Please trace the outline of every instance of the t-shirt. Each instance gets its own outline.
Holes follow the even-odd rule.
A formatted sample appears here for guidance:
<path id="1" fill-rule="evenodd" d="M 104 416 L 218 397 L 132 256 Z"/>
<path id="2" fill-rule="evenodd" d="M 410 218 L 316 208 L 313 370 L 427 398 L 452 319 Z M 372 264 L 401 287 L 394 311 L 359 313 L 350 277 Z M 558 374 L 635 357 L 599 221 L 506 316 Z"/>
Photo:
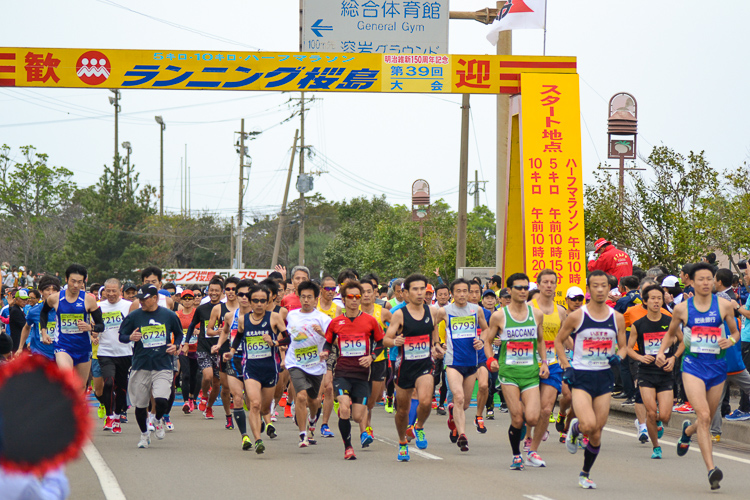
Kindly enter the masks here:
<path id="1" fill-rule="evenodd" d="M 125 318 L 128 315 L 132 302 L 122 299 L 113 304 L 106 300 L 97 303 L 101 309 L 105 330 L 99 336 L 99 344 L 97 356 L 114 357 L 121 357 L 132 356 L 132 347 L 130 343 L 124 344 L 119 341 L 119 334 L 120 328 Z"/>
<path id="2" fill-rule="evenodd" d="M 286 351 L 285 362 L 287 369 L 298 368 L 312 375 L 324 375 L 326 371 L 326 363 L 319 358 L 325 343 L 325 333 L 331 321 L 329 317 L 316 309 L 309 313 L 303 313 L 301 309 L 290 310 L 287 316 L 287 331 L 291 339 L 291 343 Z M 321 328 L 322 334 L 318 334 L 312 327 L 317 324 Z"/>
<path id="3" fill-rule="evenodd" d="M 297 309 L 301 309 L 301 303 L 299 298 L 296 293 L 290 293 L 283 298 L 281 302 L 281 307 L 286 308 L 290 312 Z"/>
<path id="4" fill-rule="evenodd" d="M 39 326 L 41 311 L 43 304 L 38 304 L 32 307 L 26 317 L 26 321 L 30 328 L 29 339 L 30 343 L 30 347 L 33 353 L 39 353 L 50 359 L 54 359 L 54 344 L 47 345 L 42 342 L 39 330 Z M 52 308 L 48 314 L 48 327 L 47 334 L 54 342 L 56 338 L 56 321 L 55 310 Z"/>
<path id="5" fill-rule="evenodd" d="M 144 335 L 141 340 L 134 342 L 132 364 L 132 370 L 172 370 L 174 365 L 174 357 L 166 352 L 169 345 L 173 343 L 178 346 L 183 338 L 182 329 L 179 319 L 174 312 L 166 308 L 159 306 L 155 311 L 147 312 L 140 308 L 135 310 L 126 317 L 121 326 L 119 339 L 121 343 L 126 344 L 130 343 L 130 336 L 136 328 Z"/>
<path id="6" fill-rule="evenodd" d="M 369 314 L 360 313 L 353 320 L 343 314 L 333 319 L 326 330 L 325 337 L 328 344 L 337 343 L 339 354 L 333 376 L 368 380 L 370 375 L 370 367 L 362 367 L 359 363 L 360 359 L 372 354 L 374 343 L 382 341 L 384 334 L 377 320 Z"/>

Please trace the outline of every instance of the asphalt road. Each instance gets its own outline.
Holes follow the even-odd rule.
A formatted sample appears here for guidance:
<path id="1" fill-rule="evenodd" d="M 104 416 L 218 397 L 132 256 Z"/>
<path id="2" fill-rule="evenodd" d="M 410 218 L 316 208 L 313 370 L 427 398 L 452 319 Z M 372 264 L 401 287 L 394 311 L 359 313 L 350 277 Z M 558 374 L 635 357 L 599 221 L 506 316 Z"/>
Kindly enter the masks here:
<path id="1" fill-rule="evenodd" d="M 570 455 L 554 434 L 539 450 L 548 467 L 510 471 L 511 454 L 507 436 L 508 414 L 497 414 L 495 421 L 486 421 L 488 432 L 482 436 L 471 429 L 468 434 L 470 451 L 462 454 L 449 440 L 445 418 L 433 412 L 425 427 L 429 446 L 424 454 L 410 445 L 411 462 L 397 463 L 396 434 L 392 415 L 385 413 L 383 406 L 376 406 L 373 425 L 377 440 L 367 449 L 361 450 L 355 437 L 357 461 L 345 461 L 334 414 L 330 426 L 338 437 L 318 440 L 318 445 L 300 450 L 296 428 L 290 419 L 280 418 L 277 424 L 278 439 L 264 439 L 267 449 L 263 455 L 241 450 L 238 430 L 224 430 L 223 410 L 218 405 L 214 421 L 205 420 L 199 412 L 184 416 L 177 406 L 171 414 L 176 428 L 160 442 L 153 437 L 150 449 L 137 449 L 139 433 L 133 417 L 119 436 L 101 430 L 101 421 L 97 419 L 92 446 L 68 468 L 73 499 L 192 499 L 240 497 L 269 498 L 278 494 L 285 498 L 325 499 L 339 498 L 379 499 L 385 496 L 400 498 L 485 498 L 489 496 L 535 500 L 572 500 L 584 495 L 631 500 L 642 494 L 650 498 L 684 500 L 718 494 L 723 498 L 747 499 L 750 486 L 750 446 L 727 442 L 714 446 L 716 464 L 723 470 L 725 478 L 719 491 L 711 493 L 695 439 L 686 458 L 676 456 L 677 431 L 667 428 L 662 444 L 664 458 L 659 461 L 650 459 L 651 445 L 638 443 L 632 420 L 612 416 L 604 432 L 602 449 L 590 477 L 599 485 L 597 491 L 585 492 L 576 484 L 584 453 Z"/>

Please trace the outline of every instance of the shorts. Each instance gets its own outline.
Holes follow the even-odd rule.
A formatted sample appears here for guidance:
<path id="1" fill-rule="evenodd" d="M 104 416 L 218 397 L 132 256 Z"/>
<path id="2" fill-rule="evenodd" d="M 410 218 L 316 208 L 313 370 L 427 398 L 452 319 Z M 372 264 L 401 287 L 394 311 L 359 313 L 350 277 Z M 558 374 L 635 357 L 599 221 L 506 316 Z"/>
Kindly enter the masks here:
<path id="1" fill-rule="evenodd" d="M 370 375 L 369 380 L 372 382 L 382 382 L 386 380 L 387 372 L 387 368 L 388 360 L 384 358 L 383 360 L 371 363 L 370 368 Z"/>
<path id="2" fill-rule="evenodd" d="M 92 359 L 91 362 L 91 369 L 92 377 L 97 378 L 102 378 L 102 373 L 99 361 L 98 359 Z"/>
<path id="3" fill-rule="evenodd" d="M 573 378 L 569 382 L 570 388 L 583 390 L 589 394 L 593 398 L 606 394 L 610 394 L 614 386 L 614 375 L 611 369 L 599 370 L 594 371 L 590 370 L 573 369 Z"/>
<path id="4" fill-rule="evenodd" d="M 562 392 L 562 379 L 563 371 L 558 362 L 548 366 L 549 370 L 549 375 L 547 379 L 540 378 L 540 383 L 546 385 L 553 387 L 557 390 L 558 394 Z"/>
<path id="5" fill-rule="evenodd" d="M 296 392 L 306 391 L 309 398 L 316 399 L 318 396 L 322 382 L 323 375 L 311 375 L 297 367 L 293 367 L 288 370 L 292 384 Z"/>
<path id="6" fill-rule="evenodd" d="M 279 377 L 279 365 L 275 364 L 275 363 L 271 366 L 265 363 L 261 364 L 246 361 L 245 364 L 243 374 L 244 380 L 254 380 L 260 383 L 262 388 L 271 388 L 277 385 Z"/>
<path id="7" fill-rule="evenodd" d="M 402 389 L 414 389 L 417 379 L 423 376 L 428 375 L 432 376 L 434 369 L 434 364 L 431 358 L 425 360 L 411 361 L 397 360 L 396 369 L 395 384 Z"/>
<path id="8" fill-rule="evenodd" d="M 210 368 L 213 370 L 213 378 L 220 378 L 219 359 L 218 354 L 211 354 L 206 352 L 198 351 L 197 353 L 198 365 L 201 371 Z"/>
<path id="9" fill-rule="evenodd" d="M 235 355 L 229 361 L 224 363 L 225 365 L 225 372 L 227 375 L 240 380 L 241 382 L 244 378 L 243 373 L 244 368 L 243 367 L 244 355 Z"/>
<path id="10" fill-rule="evenodd" d="M 657 393 L 673 390 L 674 382 L 674 374 L 670 372 L 655 373 L 651 372 L 645 372 L 639 371 L 637 378 L 639 388 L 651 388 L 655 389 Z"/>
<path id="11" fill-rule="evenodd" d="M 65 348 L 59 347 L 55 347 L 55 353 L 64 353 L 71 357 L 75 366 L 76 365 L 86 363 L 92 360 L 92 351 L 84 352 L 78 352 Z"/>
<path id="12" fill-rule="evenodd" d="M 128 393 L 132 404 L 137 408 L 147 408 L 149 404 L 151 397 L 158 398 L 169 399 L 170 398 L 173 381 L 173 373 L 171 369 L 169 370 L 136 370 L 131 372 L 128 387 Z"/>
<path id="13" fill-rule="evenodd" d="M 683 374 L 687 373 L 701 379 L 704 383 L 707 391 L 711 388 L 720 384 L 724 383 L 727 377 L 726 359 L 722 359 L 714 361 L 709 361 L 699 360 L 689 355 L 683 355 L 682 370 Z"/>
<path id="14" fill-rule="evenodd" d="M 539 386 L 540 379 L 537 372 L 536 376 L 524 376 L 524 374 L 520 372 L 514 372 L 512 369 L 510 370 L 505 369 L 504 373 L 499 373 L 498 379 L 497 383 L 501 385 L 511 385 L 519 388 L 520 392 L 524 392 L 527 390 L 535 388 Z"/>
<path id="15" fill-rule="evenodd" d="M 465 378 L 476 374 L 478 370 L 478 366 L 458 366 L 450 365 L 445 368 L 449 368 L 454 370 L 458 372 Z"/>
<path id="16" fill-rule="evenodd" d="M 366 380 L 343 377 L 335 377 L 333 380 L 334 396 L 344 395 L 349 396 L 353 404 L 357 404 L 366 405 L 371 392 L 371 383 Z"/>
<path id="17" fill-rule="evenodd" d="M 326 361 L 327 371 L 333 372 L 335 369 L 336 363 L 339 355 L 339 351 L 337 345 L 333 344 L 328 357 Z"/>

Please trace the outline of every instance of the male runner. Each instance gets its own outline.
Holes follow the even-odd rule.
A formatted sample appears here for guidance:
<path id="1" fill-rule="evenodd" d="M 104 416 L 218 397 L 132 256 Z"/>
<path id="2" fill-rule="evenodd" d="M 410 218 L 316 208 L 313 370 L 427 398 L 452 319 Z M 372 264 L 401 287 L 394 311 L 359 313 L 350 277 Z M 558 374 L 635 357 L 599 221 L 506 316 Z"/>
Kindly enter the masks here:
<path id="1" fill-rule="evenodd" d="M 461 277 L 449 285 L 454 302 L 438 309 L 435 319 L 435 325 L 445 322 L 445 340 L 446 348 L 443 353 L 442 345 L 436 348 L 443 354 L 443 363 L 446 371 L 446 378 L 453 395 L 453 401 L 448 407 L 448 426 L 451 432 L 450 436 L 451 442 L 455 442 L 463 453 L 469 450 L 465 429 L 465 412 L 469 407 L 472 393 L 477 376 L 477 367 L 479 363 L 479 351 L 483 350 L 484 344 L 477 333 L 487 329 L 483 311 L 477 305 L 468 303 L 469 289 L 469 282 Z"/>
<path id="2" fill-rule="evenodd" d="M 30 349 L 33 354 L 41 355 L 53 361 L 55 360 L 54 348 L 53 343 L 56 338 L 56 319 L 54 310 L 50 310 L 48 314 L 48 325 L 52 325 L 46 334 L 42 336 L 39 330 L 39 326 L 43 304 L 41 303 L 33 306 L 26 316 L 26 324 L 22 332 L 21 345 L 24 345 L 26 338 L 30 337 Z M 51 294 L 59 294 L 60 288 L 60 281 L 56 276 L 46 275 L 39 280 L 39 290 L 42 295 L 42 300 L 44 303 Z"/>
<path id="3" fill-rule="evenodd" d="M 395 421 L 399 440 L 399 451 L 397 457 L 398 461 L 409 461 L 407 434 L 412 438 L 416 437 L 416 444 L 419 449 L 426 449 L 428 444 L 425 436 L 424 425 L 430 413 L 434 387 L 433 371 L 434 367 L 433 355 L 442 356 L 435 319 L 437 309 L 424 303 L 424 292 L 428 282 L 426 277 L 420 274 L 412 274 L 404 280 L 402 297 L 405 298 L 406 306 L 394 311 L 384 342 L 385 347 L 398 347 L 398 357 L 395 364 L 397 405 Z M 416 389 L 419 400 L 416 423 L 407 429 L 408 417 L 412 395 Z"/>
<path id="4" fill-rule="evenodd" d="M 310 272 L 308 268 L 299 264 L 292 269 L 291 278 L 291 291 L 288 291 L 281 301 L 281 306 L 290 311 L 301 308 L 301 304 L 297 289 L 300 283 L 310 280 Z"/>
<path id="5" fill-rule="evenodd" d="M 54 309 L 56 313 L 57 327 L 57 338 L 54 343 L 56 363 L 62 368 L 75 369 L 82 384 L 81 388 L 85 391 L 90 369 L 92 352 L 91 338 L 97 338 L 100 333 L 104 331 L 104 324 L 101 310 L 98 306 L 95 298 L 85 292 L 85 282 L 88 276 L 86 268 L 78 264 L 72 264 L 65 271 L 67 289 L 56 294 L 52 294 L 45 300 L 41 311 L 40 322 L 40 331 L 43 337 L 47 334 L 48 314 L 50 310 Z M 94 322 L 93 328 L 90 322 L 89 316 Z"/>
<path id="6" fill-rule="evenodd" d="M 361 429 L 366 418 L 367 402 L 372 390 L 369 380 L 372 362 L 383 350 L 382 342 L 384 333 L 374 317 L 359 310 L 363 289 L 358 282 L 349 280 L 341 286 L 341 296 L 344 301 L 346 313 L 336 317 L 329 325 L 326 331 L 326 340 L 321 357 L 325 360 L 331 352 L 332 346 L 336 344 L 340 354 L 334 369 L 334 387 L 339 406 L 339 426 L 345 449 L 344 459 L 352 460 L 356 458 L 351 442 L 351 419 L 360 424 Z M 361 432 L 361 445 L 366 448 L 374 440 L 367 432 Z"/>
<path id="7" fill-rule="evenodd" d="M 327 370 L 324 376 L 322 386 L 323 399 L 322 423 L 320 429 L 321 436 L 327 438 L 335 436 L 329 429 L 328 422 L 334 407 L 333 372 L 338 355 L 337 349 L 335 347 L 327 359 Z M 321 281 L 321 289 L 317 307 L 318 310 L 332 319 L 338 316 L 342 313 L 341 309 L 333 300 L 336 295 L 337 288 L 335 279 L 330 276 L 324 276 Z"/>
<path id="8" fill-rule="evenodd" d="M 609 366 L 619 364 L 627 352 L 625 337 L 625 323 L 622 314 L 616 312 L 606 304 L 610 288 L 609 279 L 603 271 L 595 270 L 587 277 L 587 287 L 592 301 L 567 316 L 555 340 L 557 358 L 564 370 L 563 379 L 571 386 L 573 408 L 577 417 L 572 420 L 566 439 L 566 445 L 570 453 L 576 453 L 578 448 L 577 441 L 581 434 L 588 436 L 589 441 L 584 452 L 584 463 L 579 478 L 579 485 L 585 489 L 594 489 L 596 485 L 589 477 L 591 468 L 598 455 L 601 445 L 601 433 L 609 415 L 611 394 L 615 379 Z M 564 344 L 569 337 L 574 340 L 573 359 L 570 363 L 565 354 Z"/>
<path id="9" fill-rule="evenodd" d="M 438 415 L 446 415 L 445 404 L 447 397 L 448 387 L 445 370 L 444 359 L 438 358 L 435 362 L 434 382 L 436 386 L 440 382 L 440 391 L 438 405 L 436 411 Z M 447 284 L 441 282 L 435 288 L 436 307 L 440 308 L 446 306 L 450 301 L 450 290 Z M 445 321 L 441 321 L 438 325 L 440 343 L 445 349 Z M 488 410 L 488 418 L 494 418 L 494 413 L 491 417 Z"/>
<path id="10" fill-rule="evenodd" d="M 564 444 L 569 427 L 569 424 L 574 416 L 572 409 L 572 397 L 569 385 L 563 379 L 562 386 L 562 396 L 559 401 L 559 410 L 555 426 L 557 431 L 560 432 L 560 442 Z M 570 286 L 566 292 L 565 299 L 566 303 L 567 315 L 583 306 L 585 296 L 583 290 L 576 286 Z M 572 359 L 572 349 L 568 348 L 574 345 L 570 339 L 565 347 L 565 353 L 570 363 Z"/>
<path id="11" fill-rule="evenodd" d="M 728 300 L 712 295 L 714 283 L 713 268 L 709 263 L 702 262 L 693 265 L 688 272 L 694 291 L 694 296 L 676 305 L 669 328 L 656 357 L 656 365 L 660 367 L 667 364 L 665 352 L 675 336 L 685 349 L 682 364 L 682 381 L 688 398 L 696 414 L 696 422 L 691 425 L 689 420 L 684 420 L 682 434 L 677 447 L 678 457 L 687 454 L 692 435 L 697 434 L 699 447 L 708 472 L 708 477 L 712 490 L 719 488 L 724 473 L 713 463 L 710 422 L 720 402 L 727 374 L 725 351 L 739 340 L 739 334 L 734 317 L 734 310 Z M 730 337 L 724 335 L 723 322 L 728 326 Z"/>
<path id="12" fill-rule="evenodd" d="M 229 313 L 234 320 L 234 313 L 238 310 L 239 306 L 236 294 L 237 286 L 240 281 L 239 277 L 233 276 L 226 279 L 224 283 L 224 294 L 227 301 L 221 302 L 213 307 L 207 326 L 208 330 L 217 329 L 223 332 L 225 329 L 225 319 Z M 221 359 L 224 353 L 229 352 L 230 342 L 217 341 L 217 344 L 211 348 L 211 353 L 219 356 L 221 395 L 222 404 L 225 411 L 225 427 L 228 431 L 234 429 L 230 407 L 231 392 L 227 374 L 228 368 L 227 363 Z M 241 377 L 241 373 L 235 373 L 235 377 Z M 241 396 L 237 406 L 243 400 Z"/>
<path id="13" fill-rule="evenodd" d="M 477 432 L 486 434 L 487 430 L 484 424 L 483 414 L 485 410 L 487 400 L 489 396 L 489 371 L 487 365 L 487 358 L 483 349 L 478 350 L 478 363 L 476 375 L 477 385 L 477 394 L 476 398 L 477 406 L 474 422 Z M 477 306 L 484 316 L 485 324 L 488 324 L 493 311 L 482 308 L 480 304 L 482 292 L 481 281 L 478 277 L 469 282 L 469 286 L 468 303 Z M 481 334 L 480 330 L 477 334 Z M 474 281 L 479 280 L 480 282 Z"/>
<path id="14" fill-rule="evenodd" d="M 529 290 L 529 277 L 522 273 L 515 273 L 507 278 L 506 283 L 510 289 L 511 303 L 493 313 L 490 319 L 489 327 L 483 334 L 484 347 L 489 369 L 494 372 L 498 372 L 502 391 L 510 412 L 511 422 L 508 433 L 513 455 L 511 470 L 524 470 L 524 463 L 520 449 L 524 419 L 528 426 L 533 427 L 537 425 L 540 413 L 540 400 L 539 379 L 548 377 L 549 373 L 544 345 L 542 312 L 526 303 Z M 545 467 L 545 463 L 537 453 L 529 451 L 527 457 L 528 463 L 535 467 Z M 492 344 L 497 336 L 501 342 L 497 359 L 493 355 Z"/>

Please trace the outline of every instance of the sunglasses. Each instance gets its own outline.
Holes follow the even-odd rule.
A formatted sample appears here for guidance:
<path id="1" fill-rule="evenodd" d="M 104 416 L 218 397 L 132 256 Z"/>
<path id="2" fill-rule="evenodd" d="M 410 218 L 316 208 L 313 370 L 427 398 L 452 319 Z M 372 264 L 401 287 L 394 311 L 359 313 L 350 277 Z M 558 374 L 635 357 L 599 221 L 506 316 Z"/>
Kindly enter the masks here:
<path id="1" fill-rule="evenodd" d="M 521 291 L 527 291 L 529 290 L 529 286 L 528 285 L 524 286 L 520 285 L 516 285 L 512 286 L 513 289 Z"/>
<path id="2" fill-rule="evenodd" d="M 361 299 L 361 294 L 348 294 L 347 293 L 346 298 L 351 299 Z"/>
<path id="3" fill-rule="evenodd" d="M 235 287 L 227 287 L 226 289 L 225 287 L 225 292 L 235 292 L 237 288 Z"/>
<path id="4" fill-rule="evenodd" d="M 237 297 L 242 298 L 251 296 L 249 292 L 238 292 L 237 295 Z"/>
<path id="5" fill-rule="evenodd" d="M 568 298 L 572 301 L 582 301 L 584 300 L 584 296 L 582 295 L 575 295 L 577 296 L 570 297 Z"/>
<path id="6" fill-rule="evenodd" d="M 192 295 L 184 295 L 180 297 L 183 299 L 192 299 L 196 298 Z"/>
<path id="7" fill-rule="evenodd" d="M 255 304 L 264 304 L 268 302 L 268 300 L 266 299 L 251 299 L 251 302 Z"/>
<path id="8" fill-rule="evenodd" d="M 335 286 L 333 287 L 323 287 L 323 289 L 329 292 L 334 292 L 336 291 L 336 287 Z"/>

